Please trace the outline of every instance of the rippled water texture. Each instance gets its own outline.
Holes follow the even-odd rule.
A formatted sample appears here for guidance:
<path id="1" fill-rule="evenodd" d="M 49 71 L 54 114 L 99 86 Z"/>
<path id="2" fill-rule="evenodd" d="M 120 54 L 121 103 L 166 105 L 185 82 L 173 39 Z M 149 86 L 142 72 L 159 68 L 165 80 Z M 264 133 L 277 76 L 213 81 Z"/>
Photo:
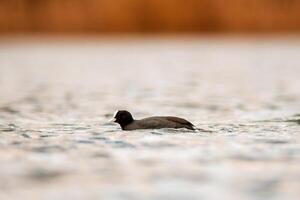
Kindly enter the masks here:
<path id="1" fill-rule="evenodd" d="M 0 199 L 103 199 L 107 200 L 132 199 L 190 200 L 195 199 L 276 199 L 300 199 L 300 40 L 250 39 L 234 39 L 211 38 L 175 39 L 126 39 L 56 40 L 52 39 L 28 40 L 1 40 L 0 48 Z M 138 118 L 154 115 L 176 115 L 186 118 L 198 126 L 213 132 L 193 132 L 185 130 L 148 130 L 127 132 L 121 131 L 118 125 L 107 122 L 116 109 L 128 109 Z"/>

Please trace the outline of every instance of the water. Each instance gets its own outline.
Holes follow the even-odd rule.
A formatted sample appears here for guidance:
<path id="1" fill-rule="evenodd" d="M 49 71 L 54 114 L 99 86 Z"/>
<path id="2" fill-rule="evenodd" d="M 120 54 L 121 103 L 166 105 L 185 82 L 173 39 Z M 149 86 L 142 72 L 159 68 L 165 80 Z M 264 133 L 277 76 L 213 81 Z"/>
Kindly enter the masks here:
<path id="1" fill-rule="evenodd" d="M 233 39 L 227 38 L 117 39 L 66 40 L 42 39 L 0 41 L 0 199 L 136 199 L 298 199 L 300 195 L 300 128 L 299 124 L 300 104 L 300 39 Z M 213 132 L 196 132 L 167 129 L 163 130 L 121 131 L 119 125 L 107 122 L 116 109 L 128 109 L 137 118 L 155 115 L 173 115 L 186 118 L 197 126 Z"/>

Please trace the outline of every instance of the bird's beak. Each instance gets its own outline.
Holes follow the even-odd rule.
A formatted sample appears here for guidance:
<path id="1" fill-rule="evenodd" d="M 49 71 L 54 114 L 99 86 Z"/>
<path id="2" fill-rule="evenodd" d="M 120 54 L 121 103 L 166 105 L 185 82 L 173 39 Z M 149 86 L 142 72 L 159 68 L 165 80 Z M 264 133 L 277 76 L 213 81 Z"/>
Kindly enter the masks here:
<path id="1" fill-rule="evenodd" d="M 116 122 L 116 118 L 114 117 L 110 119 L 109 122 Z"/>

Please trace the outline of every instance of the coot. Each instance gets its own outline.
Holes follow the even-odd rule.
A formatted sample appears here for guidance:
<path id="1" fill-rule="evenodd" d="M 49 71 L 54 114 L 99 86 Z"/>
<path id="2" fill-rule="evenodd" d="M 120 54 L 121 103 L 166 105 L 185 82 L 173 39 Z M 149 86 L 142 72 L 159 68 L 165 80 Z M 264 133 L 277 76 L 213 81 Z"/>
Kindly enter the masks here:
<path id="1" fill-rule="evenodd" d="M 195 126 L 190 122 L 182 118 L 175 117 L 171 116 L 158 116 L 150 117 L 138 120 L 133 119 L 131 113 L 125 110 L 117 110 L 114 115 L 111 121 L 118 123 L 121 126 L 122 130 L 128 130 L 147 129 L 151 129 L 172 128 L 184 128 L 192 130 L 195 130 Z"/>

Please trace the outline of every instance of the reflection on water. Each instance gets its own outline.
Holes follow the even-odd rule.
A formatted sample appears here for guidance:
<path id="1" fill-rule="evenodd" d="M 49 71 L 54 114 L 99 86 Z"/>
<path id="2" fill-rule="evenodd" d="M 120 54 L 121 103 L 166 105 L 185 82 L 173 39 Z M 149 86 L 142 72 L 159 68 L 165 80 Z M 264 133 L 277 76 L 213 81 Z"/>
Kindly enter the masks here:
<path id="1" fill-rule="evenodd" d="M 249 199 L 295 199 L 299 198 L 300 176 L 300 139 L 299 134 L 300 92 L 300 40 L 227 40 L 202 38 L 204 39 L 175 40 L 120 40 L 108 41 L 102 40 L 80 41 L 42 41 L 0 43 L 0 178 L 0 199 L 63 199 L 67 198 L 80 199 Z M 212 132 L 163 129 L 159 130 L 121 131 L 118 125 L 107 122 L 115 110 L 120 108 L 130 110 L 136 118 L 154 115 L 176 115 L 186 118 L 199 127 Z"/>

